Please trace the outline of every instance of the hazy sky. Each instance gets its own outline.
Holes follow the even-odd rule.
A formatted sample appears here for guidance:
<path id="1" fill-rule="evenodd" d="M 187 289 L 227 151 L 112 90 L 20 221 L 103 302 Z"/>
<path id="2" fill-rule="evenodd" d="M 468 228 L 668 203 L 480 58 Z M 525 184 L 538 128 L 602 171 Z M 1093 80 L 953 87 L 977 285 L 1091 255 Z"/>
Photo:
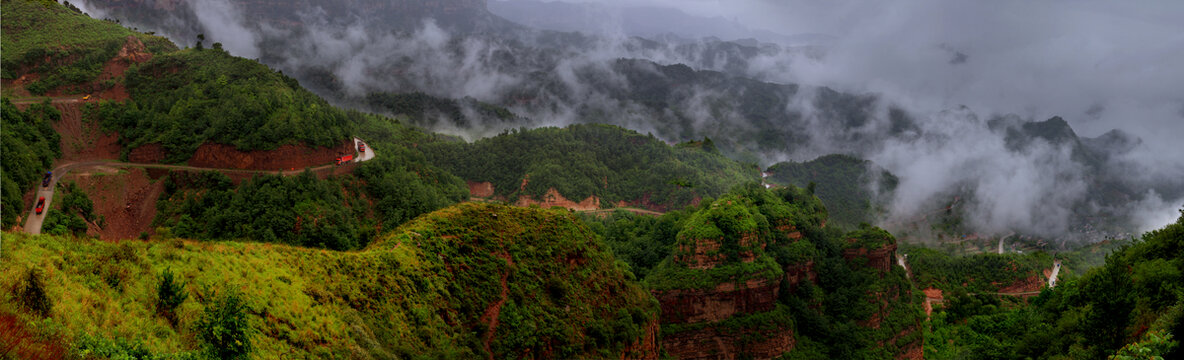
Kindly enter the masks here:
<path id="1" fill-rule="evenodd" d="M 1080 136 L 1093 137 L 1116 128 L 1143 138 L 1145 146 L 1126 156 L 1144 167 L 1123 176 L 1184 176 L 1184 46 L 1184 1 L 979 1 L 933 0 L 878 1 L 736 0 L 594 0 L 611 6 L 648 5 L 675 7 L 697 16 L 723 16 L 749 26 L 787 34 L 822 33 L 836 37 L 823 60 L 798 59 L 763 72 L 774 81 L 824 85 L 847 91 L 876 93 L 923 115 L 928 130 L 955 140 L 910 142 L 887 147 L 881 153 L 866 155 L 904 177 L 895 206 L 909 214 L 936 190 L 960 183 L 977 183 L 983 202 L 974 206 L 983 228 L 1006 228 L 1024 224 L 1053 229 L 1086 189 L 1067 154 L 1055 148 L 1014 156 L 980 127 L 961 121 L 967 116 L 942 112 L 964 105 L 981 116 L 1012 113 L 1035 121 L 1061 115 Z M 1162 201 L 1151 195 L 1142 207 L 1151 228 L 1173 220 L 1181 199 Z"/>
<path id="2" fill-rule="evenodd" d="M 1184 155 L 1173 134 L 1184 133 L 1184 35 L 1184 1 L 978 1 L 932 0 L 883 1 L 751 0 L 594 0 L 588 1 L 622 6 L 643 4 L 676 7 L 694 15 L 734 18 L 753 28 L 762 28 L 787 34 L 822 33 L 838 37 L 825 62 L 799 63 L 784 72 L 780 80 L 833 86 L 851 91 L 872 91 L 931 109 L 965 105 L 980 113 L 1014 113 L 1039 120 L 1056 115 L 1064 116 L 1082 136 L 1096 136 L 1113 128 L 1122 128 L 1147 139 L 1157 156 L 1179 159 Z"/>

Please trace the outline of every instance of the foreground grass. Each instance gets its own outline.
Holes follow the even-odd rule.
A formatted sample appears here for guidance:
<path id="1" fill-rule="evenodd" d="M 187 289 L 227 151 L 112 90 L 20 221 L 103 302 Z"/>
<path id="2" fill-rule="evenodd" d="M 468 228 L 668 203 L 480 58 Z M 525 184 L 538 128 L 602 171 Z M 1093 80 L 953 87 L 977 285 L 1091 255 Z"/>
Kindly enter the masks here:
<path id="1" fill-rule="evenodd" d="M 259 243 L 172 241 L 106 243 L 67 237 L 4 234 L 0 262 L 0 288 L 16 289 L 31 268 L 39 271 L 52 309 L 43 318 L 21 302 L 15 290 L 0 294 L 0 316 L 17 319 L 17 328 L 35 335 L 17 347 L 34 347 L 50 343 L 78 353 L 80 340 L 87 337 L 138 342 L 153 354 L 185 353 L 201 349 L 195 325 L 205 308 L 220 295 L 237 292 L 245 302 L 254 358 L 291 358 L 400 357 L 467 358 L 487 356 L 485 341 L 495 357 L 551 356 L 618 356 L 624 347 L 637 341 L 657 315 L 656 303 L 606 251 L 600 241 L 567 212 L 466 203 L 423 216 L 358 252 L 337 252 Z M 156 312 L 158 277 L 168 268 L 191 296 L 177 308 L 175 326 Z M 500 303 L 500 324 L 489 337 L 488 309 Z"/>

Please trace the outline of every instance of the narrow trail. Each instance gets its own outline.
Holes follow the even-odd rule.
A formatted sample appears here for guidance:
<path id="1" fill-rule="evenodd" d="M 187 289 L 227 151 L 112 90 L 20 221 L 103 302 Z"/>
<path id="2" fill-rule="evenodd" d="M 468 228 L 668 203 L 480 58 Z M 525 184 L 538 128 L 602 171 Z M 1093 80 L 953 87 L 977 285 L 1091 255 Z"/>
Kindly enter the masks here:
<path id="1" fill-rule="evenodd" d="M 508 253 L 501 253 L 495 255 L 507 261 L 508 267 L 505 272 L 501 275 L 500 282 L 500 298 L 490 306 L 481 317 L 488 325 L 483 341 L 483 347 L 489 355 L 488 359 L 492 360 L 494 357 L 491 346 L 494 334 L 499 323 L 500 309 L 504 305 L 508 298 L 508 289 L 507 282 L 508 276 L 514 263 Z"/>
<path id="2" fill-rule="evenodd" d="M 338 165 L 331 164 L 296 170 L 254 170 L 198 167 L 181 165 L 174 165 L 150 163 L 132 163 L 112 161 L 86 161 L 82 162 L 70 162 L 57 166 L 52 170 L 53 174 L 49 187 L 40 187 L 40 182 L 34 198 L 34 204 L 30 208 L 29 214 L 24 227 L 25 232 L 31 234 L 40 234 L 45 217 L 49 211 L 56 185 L 69 171 L 87 168 L 100 167 L 134 168 L 203 171 L 216 171 L 228 174 L 234 173 L 243 174 L 277 174 L 283 176 L 292 176 L 300 174 L 307 170 L 315 173 L 335 169 Z M 370 160 L 375 157 L 373 150 L 368 148 L 366 152 L 362 153 L 354 162 L 360 162 Z M 36 214 L 35 203 L 41 196 L 45 198 L 45 211 L 41 214 Z M 360 144 L 365 144 L 359 139 L 355 138 L 355 151 Z M 55 103 L 60 99 L 54 98 Z"/>

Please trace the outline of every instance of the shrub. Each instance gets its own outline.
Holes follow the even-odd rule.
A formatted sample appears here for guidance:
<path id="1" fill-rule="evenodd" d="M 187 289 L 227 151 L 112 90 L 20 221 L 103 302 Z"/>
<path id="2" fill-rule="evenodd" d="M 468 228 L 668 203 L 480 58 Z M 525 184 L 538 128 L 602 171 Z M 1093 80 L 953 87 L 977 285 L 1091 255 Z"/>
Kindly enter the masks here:
<path id="1" fill-rule="evenodd" d="M 22 279 L 18 283 L 15 292 L 20 303 L 31 311 L 44 317 L 49 315 L 52 309 L 52 301 L 47 297 L 44 281 L 39 271 L 35 268 L 30 268 Z"/>
<path id="2" fill-rule="evenodd" d="M 160 276 L 160 281 L 158 285 L 158 300 L 156 305 L 158 314 L 164 317 L 174 326 L 176 326 L 177 321 L 174 310 L 188 298 L 188 293 L 185 291 L 184 286 L 181 282 L 175 280 L 173 274 L 170 269 L 165 269 Z"/>
<path id="3" fill-rule="evenodd" d="M 210 357 L 222 359 L 239 359 L 246 358 L 251 349 L 250 337 L 252 332 L 247 322 L 246 305 L 237 293 L 230 292 L 220 296 L 207 306 L 196 325 L 196 331 L 198 339 L 203 342 L 205 350 Z"/>

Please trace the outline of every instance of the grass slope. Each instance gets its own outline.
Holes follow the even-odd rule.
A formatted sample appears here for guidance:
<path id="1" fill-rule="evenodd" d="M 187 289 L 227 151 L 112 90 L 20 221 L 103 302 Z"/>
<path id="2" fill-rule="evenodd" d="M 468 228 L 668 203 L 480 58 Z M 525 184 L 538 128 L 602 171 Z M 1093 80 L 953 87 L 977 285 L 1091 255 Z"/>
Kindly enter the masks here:
<path id="1" fill-rule="evenodd" d="M 65 237 L 4 234 L 4 250 L 0 264 L 0 287 L 13 290 L 23 284 L 28 269 L 38 269 L 51 307 L 46 318 L 35 314 L 12 291 L 0 294 L 0 316 L 17 318 L 25 330 L 36 335 L 16 348 L 37 348 L 36 343 L 56 342 L 76 352 L 95 338 L 140 343 L 151 352 L 161 354 L 191 351 L 200 347 L 195 324 L 219 294 L 238 293 L 244 301 L 256 358 L 307 358 L 386 357 L 469 358 L 486 356 L 484 343 L 487 338 L 494 357 L 619 357 L 623 347 L 640 339 L 657 315 L 657 304 L 610 255 L 598 238 L 567 212 L 478 204 L 462 204 L 423 216 L 359 252 L 337 252 L 258 243 L 180 241 L 104 243 Z M 155 313 L 158 276 L 170 268 L 191 296 L 177 308 L 177 326 Z M 486 337 L 494 304 L 500 304 L 497 328 Z"/>

